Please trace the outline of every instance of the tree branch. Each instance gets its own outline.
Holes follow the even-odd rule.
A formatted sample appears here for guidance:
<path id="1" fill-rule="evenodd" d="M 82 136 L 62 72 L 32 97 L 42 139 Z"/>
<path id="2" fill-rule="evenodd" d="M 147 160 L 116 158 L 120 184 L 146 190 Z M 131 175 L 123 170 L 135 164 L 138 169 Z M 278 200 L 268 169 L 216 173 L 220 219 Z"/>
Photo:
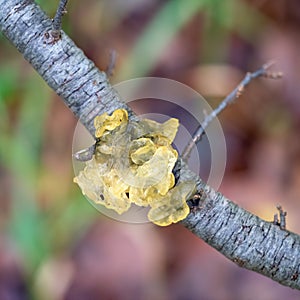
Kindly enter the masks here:
<path id="1" fill-rule="evenodd" d="M 182 223 L 188 229 L 235 263 L 242 267 L 262 274 L 282 284 L 293 288 L 300 289 L 299 280 L 300 264 L 300 236 L 294 233 L 284 230 L 279 226 L 261 219 L 240 207 L 229 200 L 221 194 L 216 192 L 204 183 L 198 180 L 198 188 L 200 200 L 196 212 L 192 212 Z M 184 163 L 182 163 L 180 172 L 185 174 L 189 171 Z"/>
<path id="2" fill-rule="evenodd" d="M 46 33 L 52 28 L 52 22 L 40 9 L 36 4 L 29 0 L 0 0 L 0 29 L 16 47 L 56 93 L 61 96 L 66 104 L 81 121 L 91 134 L 94 134 L 93 120 L 96 116 L 105 112 L 110 113 L 118 108 L 126 108 L 129 112 L 129 117 L 136 120 L 137 118 L 126 104 L 122 102 L 109 83 L 105 73 L 98 70 L 91 61 L 87 59 L 81 50 L 62 32 L 61 39 L 54 44 L 49 43 L 49 38 Z M 191 172 L 181 158 L 176 165 L 176 173 L 180 180 L 196 180 L 198 188 L 199 206 L 181 223 L 187 228 L 220 252 L 240 266 L 263 274 L 284 285 L 300 289 L 300 236 L 282 229 L 271 222 L 267 222 L 248 212 L 233 203 L 203 183 L 199 177 Z"/>
<path id="3" fill-rule="evenodd" d="M 204 134 L 206 129 L 213 120 L 230 104 L 235 100 L 241 96 L 246 86 L 249 85 L 252 80 L 259 77 L 267 77 L 275 79 L 281 78 L 282 74 L 281 72 L 276 73 L 272 73 L 268 72 L 269 67 L 274 63 L 271 62 L 264 65 L 256 71 L 251 73 L 247 73 L 243 79 L 235 89 L 221 102 L 217 108 L 213 110 L 210 114 L 206 116 L 204 120 L 197 129 L 194 134 L 192 138 L 184 149 L 181 157 L 182 157 L 184 161 L 188 161 L 190 154 L 194 147 L 201 139 Z"/>
<path id="4" fill-rule="evenodd" d="M 48 34 L 52 29 L 52 22 L 36 4 L 29 0 L 21 0 L 1 1 L 0 20 L 0 28 L 3 33 L 19 51 L 23 54 L 25 59 L 30 63 L 46 82 L 57 94 L 63 98 L 65 103 L 89 131 L 93 136 L 94 130 L 93 121 L 96 116 L 106 111 L 110 113 L 119 108 L 124 108 L 128 109 L 132 118 L 133 116 L 131 110 L 121 101 L 118 96 L 109 83 L 105 73 L 98 70 L 95 66 L 63 31 L 61 31 L 61 39 L 53 44 L 52 39 Z"/>
<path id="5" fill-rule="evenodd" d="M 59 3 L 55 16 L 53 19 L 52 24 L 52 29 L 50 32 L 55 42 L 61 38 L 61 34 L 62 18 L 65 13 L 66 15 L 66 9 L 67 1 L 69 0 L 60 0 Z"/>
<path id="6" fill-rule="evenodd" d="M 66 13 L 66 9 L 67 1 L 69 0 L 60 0 L 59 3 L 55 16 L 53 19 L 53 30 L 59 31 L 61 30 L 62 20 L 63 15 Z"/>

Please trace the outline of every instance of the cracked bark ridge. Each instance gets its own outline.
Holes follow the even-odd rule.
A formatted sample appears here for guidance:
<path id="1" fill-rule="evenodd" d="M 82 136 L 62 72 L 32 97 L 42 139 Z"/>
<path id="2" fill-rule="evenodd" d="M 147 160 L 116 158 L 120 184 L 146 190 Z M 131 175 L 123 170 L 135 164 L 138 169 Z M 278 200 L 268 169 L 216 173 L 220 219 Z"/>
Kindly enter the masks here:
<path id="1" fill-rule="evenodd" d="M 120 98 L 110 85 L 104 72 L 100 72 L 75 44 L 62 32 L 61 39 L 54 44 L 49 41 L 49 33 L 52 23 L 50 19 L 30 0 L 0 0 L 0 29 L 32 65 L 54 91 L 62 97 L 67 105 L 90 132 L 94 134 L 93 120 L 95 116 L 106 112 L 110 113 L 119 107 L 129 110 L 129 116 L 132 120 L 137 118 Z M 191 172 L 183 161 L 179 159 L 174 170 L 176 181 L 194 180 L 197 184 L 199 195 L 199 207 L 180 223 L 240 266 L 263 274 L 284 285 L 300 289 L 300 236 L 282 229 L 271 222 L 267 222 L 241 208 L 207 186 L 195 174 Z"/>
<path id="2" fill-rule="evenodd" d="M 221 253 L 241 267 L 252 270 L 267 276 L 274 280 L 279 282 L 284 285 L 299 289 L 299 279 L 298 275 L 300 271 L 299 261 L 297 258 L 300 252 L 300 242 L 298 236 L 288 231 L 283 230 L 271 222 L 267 222 L 254 215 L 250 214 L 227 199 L 222 195 L 206 188 L 205 193 L 209 196 L 200 202 L 200 207 L 195 214 L 191 213 L 182 223 L 187 228 Z"/>
<path id="3" fill-rule="evenodd" d="M 98 70 L 95 66 L 63 31 L 61 33 L 61 38 L 54 43 L 50 33 L 52 29 L 52 22 L 34 2 L 27 0 L 0 0 L 0 28 L 3 33 L 16 47 L 56 93 L 63 98 L 65 103 L 80 120 L 93 136 L 94 130 L 93 121 L 96 116 L 105 112 L 110 113 L 119 108 L 125 108 L 129 111 L 129 115 L 133 117 L 131 111 L 124 103 L 120 101 L 119 96 L 111 86 L 108 81 L 106 74 Z"/>
<path id="4" fill-rule="evenodd" d="M 185 163 L 181 161 L 176 173 L 180 172 L 180 175 L 176 174 L 179 180 L 195 180 L 197 183 L 197 188 L 199 192 L 199 202 L 198 209 L 191 212 L 186 219 L 181 222 L 184 226 L 211 246 L 241 267 L 260 273 L 282 284 L 296 289 L 300 289 L 300 263 L 299 259 L 300 251 L 300 239 L 299 235 L 293 233 L 282 229 L 271 221 L 267 222 L 252 214 L 235 204 L 221 194 L 216 192 L 211 188 L 201 181 L 190 171 Z"/>

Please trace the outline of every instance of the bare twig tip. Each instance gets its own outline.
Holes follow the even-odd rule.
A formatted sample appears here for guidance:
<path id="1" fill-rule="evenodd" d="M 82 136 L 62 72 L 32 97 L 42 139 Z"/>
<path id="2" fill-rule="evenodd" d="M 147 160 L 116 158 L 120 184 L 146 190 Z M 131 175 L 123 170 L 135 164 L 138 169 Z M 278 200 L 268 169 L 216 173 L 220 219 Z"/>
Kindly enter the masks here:
<path id="1" fill-rule="evenodd" d="M 286 220 L 287 212 L 285 211 L 283 211 L 282 207 L 279 205 L 276 206 L 276 207 L 279 213 L 279 220 L 278 218 L 278 214 L 275 214 L 274 217 L 273 223 L 278 226 L 283 230 L 286 230 Z"/>
<path id="2" fill-rule="evenodd" d="M 262 68 L 265 72 L 262 75 L 263 77 L 271 79 L 278 79 L 282 78 L 283 74 L 282 72 L 271 72 L 266 70 L 270 69 L 276 62 L 275 60 L 272 60 L 268 62 L 263 65 Z"/>
<path id="3" fill-rule="evenodd" d="M 275 60 L 271 60 L 269 61 L 262 66 L 263 69 L 266 70 L 267 70 L 273 66 L 276 62 Z"/>
<path id="4" fill-rule="evenodd" d="M 279 79 L 283 77 L 283 73 L 281 72 L 266 72 L 262 75 L 266 78 L 275 79 Z"/>
<path id="5" fill-rule="evenodd" d="M 197 142 L 201 140 L 201 136 L 205 134 L 205 130 L 208 126 L 218 114 L 222 112 L 229 104 L 233 103 L 235 99 L 239 98 L 243 93 L 246 86 L 254 79 L 260 77 L 270 78 L 273 79 L 277 79 L 282 77 L 282 72 L 271 72 L 267 71 L 276 61 L 270 61 L 265 64 L 254 72 L 248 72 L 238 86 L 228 95 L 222 101 L 217 108 L 212 111 L 207 117 L 206 115 L 204 120 L 197 129 L 193 135 L 193 137 L 185 148 L 181 156 L 183 160 L 187 161 L 193 148 Z"/>
<path id="6" fill-rule="evenodd" d="M 113 75 L 117 59 L 117 51 L 113 49 L 111 50 L 110 51 L 110 56 L 109 63 L 106 69 L 106 75 L 107 73 L 108 77 L 111 77 Z"/>

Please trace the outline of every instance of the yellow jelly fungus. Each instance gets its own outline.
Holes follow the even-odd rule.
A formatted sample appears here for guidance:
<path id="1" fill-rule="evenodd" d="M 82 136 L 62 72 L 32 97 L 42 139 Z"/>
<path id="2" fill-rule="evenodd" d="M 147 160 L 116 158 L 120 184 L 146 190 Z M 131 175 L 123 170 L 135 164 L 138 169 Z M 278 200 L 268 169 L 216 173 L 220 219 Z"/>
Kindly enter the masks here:
<path id="1" fill-rule="evenodd" d="M 165 137 L 169 139 L 172 143 L 175 138 L 179 126 L 179 122 L 178 119 L 172 118 L 161 124 L 155 121 L 147 119 L 144 119 L 144 120 L 147 125 L 149 129 L 149 133 L 153 135 L 157 134 L 159 136 Z"/>
<path id="2" fill-rule="evenodd" d="M 188 205 L 187 205 L 186 201 L 192 194 L 196 192 L 196 187 L 194 182 L 189 181 L 187 182 L 182 182 L 169 191 L 167 195 L 163 197 L 159 198 L 151 203 L 151 208 L 148 214 L 149 220 L 154 223 L 161 226 L 166 226 L 184 219 L 188 215 L 190 210 Z"/>
<path id="3" fill-rule="evenodd" d="M 181 182 L 175 186 L 175 179 L 172 171 L 177 160 L 179 154 L 171 145 L 175 137 L 179 124 L 177 119 L 172 118 L 162 124 L 152 120 L 144 119 L 137 122 L 128 120 L 128 112 L 123 109 L 118 109 L 110 116 L 106 113 L 96 117 L 94 122 L 97 141 L 93 158 L 86 162 L 85 167 L 74 180 L 80 187 L 83 193 L 95 203 L 100 204 L 121 214 L 127 211 L 133 203 L 139 206 L 150 207 L 148 215 L 149 220 L 160 226 L 166 226 L 184 219 L 189 214 L 189 208 L 185 201 L 195 192 L 195 184 L 191 182 Z"/>
<path id="4" fill-rule="evenodd" d="M 122 109 L 118 109 L 113 112 L 111 116 L 110 116 L 106 113 L 96 117 L 94 120 L 94 126 L 96 130 L 95 135 L 96 138 L 100 138 L 108 131 L 112 131 L 124 123 L 127 123 L 128 119 L 128 114 L 126 110 Z"/>
<path id="5" fill-rule="evenodd" d="M 121 214 L 128 210 L 131 204 L 126 194 L 128 187 L 117 175 L 116 170 L 112 169 L 108 172 L 102 164 L 98 164 L 94 158 L 87 162 L 85 167 L 73 181 L 81 187 L 82 193 L 92 200 L 97 204 L 103 205 L 107 208 L 112 209 L 118 213 Z"/>
<path id="6" fill-rule="evenodd" d="M 155 153 L 157 148 L 155 144 L 148 138 L 140 138 L 135 140 L 131 143 L 130 152 L 129 150 L 130 157 L 133 163 L 137 165 L 143 165 L 143 164 L 151 159 Z"/>
<path id="7" fill-rule="evenodd" d="M 135 179 L 136 181 L 135 186 L 142 187 L 140 188 L 149 187 L 161 183 L 167 184 L 169 188 L 173 187 L 168 184 L 169 180 L 168 174 L 173 175 L 172 170 L 176 162 L 178 155 L 174 149 L 170 150 L 168 147 L 162 146 L 157 149 L 152 158 L 141 165 L 138 165 L 135 170 Z"/>

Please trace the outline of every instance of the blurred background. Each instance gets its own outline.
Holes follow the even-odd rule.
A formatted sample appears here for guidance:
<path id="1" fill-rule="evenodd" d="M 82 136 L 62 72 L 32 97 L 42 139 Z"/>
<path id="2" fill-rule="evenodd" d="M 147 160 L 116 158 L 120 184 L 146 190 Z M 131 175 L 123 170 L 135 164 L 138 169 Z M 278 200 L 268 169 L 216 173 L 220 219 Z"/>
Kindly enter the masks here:
<path id="1" fill-rule="evenodd" d="M 90 205 L 73 182 L 72 154 L 72 139 L 77 120 L 16 50 L 1 35 L 0 44 L 0 300 L 39 299 L 43 300 L 120 299 L 190 299 L 213 300 L 254 299 L 259 300 L 300 299 L 299 292 L 282 286 L 258 274 L 241 269 L 178 224 L 163 229 L 150 224 L 136 225 L 116 222 L 102 215 Z M 277 61 L 273 69 L 285 72 L 282 80 L 259 79 L 252 83 L 241 98 L 220 116 L 227 143 L 227 167 L 220 191 L 233 201 L 264 219 L 272 221 L 278 203 L 287 211 L 287 228 L 299 234 L 300 192 L 300 103 L 299 99 L 300 67 L 300 3 L 296 0 L 192 0 L 188 1 L 172 0 L 74 0 L 68 3 L 68 12 L 63 21 L 63 28 L 84 52 L 101 70 L 106 70 L 110 62 L 110 50 L 115 50 L 117 54 L 112 83 L 142 76 L 157 76 L 170 78 L 186 84 L 202 94 L 213 108 L 237 85 L 247 71 L 253 71 L 271 58 Z M 54 16 L 58 1 L 39 0 L 39 3 L 49 16 Z"/>

